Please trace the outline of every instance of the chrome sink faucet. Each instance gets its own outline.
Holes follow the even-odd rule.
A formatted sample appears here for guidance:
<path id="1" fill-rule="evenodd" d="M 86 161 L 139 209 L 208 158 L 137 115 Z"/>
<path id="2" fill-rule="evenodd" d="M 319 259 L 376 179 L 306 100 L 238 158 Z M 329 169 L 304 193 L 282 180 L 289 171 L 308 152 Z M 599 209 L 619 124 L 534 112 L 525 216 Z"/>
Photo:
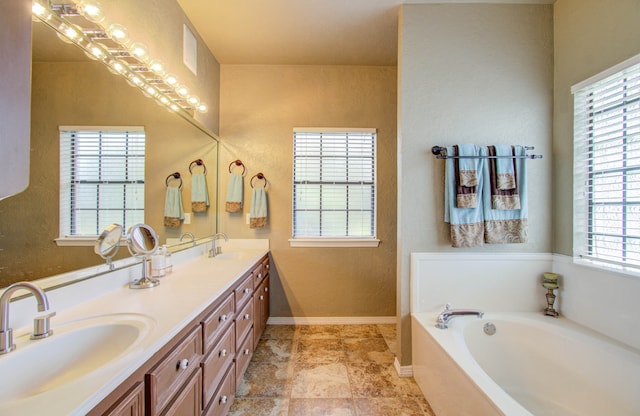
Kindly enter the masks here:
<path id="1" fill-rule="evenodd" d="M 447 303 L 444 310 L 438 315 L 436 327 L 440 329 L 448 329 L 448 322 L 452 319 L 457 316 L 476 316 L 481 319 L 485 313 L 481 311 L 476 309 L 451 309 L 451 305 Z"/>
<path id="2" fill-rule="evenodd" d="M 179 241 L 182 242 L 185 237 L 191 238 L 190 239 L 191 243 L 192 241 L 193 246 L 195 246 L 195 237 L 192 233 L 188 232 L 186 232 L 179 236 Z"/>
<path id="3" fill-rule="evenodd" d="M 27 282 L 17 282 L 7 287 L 0 298 L 0 354 L 4 354 L 8 353 L 14 349 L 12 329 L 9 326 L 9 307 L 12 294 L 18 290 L 23 289 L 31 292 L 34 296 L 37 302 L 37 308 L 39 312 L 48 311 L 49 307 L 48 299 L 44 291 L 34 284 Z M 50 327 L 50 318 L 56 314 L 53 312 L 44 316 L 34 318 L 34 324 L 31 339 L 38 339 L 47 337 L 53 333 Z"/>
<path id="4" fill-rule="evenodd" d="M 212 247 L 210 251 L 209 249 L 209 257 L 214 257 L 217 255 L 222 253 L 222 247 L 218 245 L 216 245 L 216 241 L 220 238 L 224 238 L 225 242 L 228 242 L 228 238 L 226 234 L 224 233 L 217 233 L 213 235 L 212 240 Z"/>

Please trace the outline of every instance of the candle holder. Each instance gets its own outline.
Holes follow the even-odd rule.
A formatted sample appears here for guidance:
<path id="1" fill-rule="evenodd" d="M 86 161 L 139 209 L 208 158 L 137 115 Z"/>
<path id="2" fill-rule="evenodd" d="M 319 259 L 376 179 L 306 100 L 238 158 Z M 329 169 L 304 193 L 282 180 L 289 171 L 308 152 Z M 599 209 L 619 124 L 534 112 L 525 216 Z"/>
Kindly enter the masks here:
<path id="1" fill-rule="evenodd" d="M 559 287 L 558 282 L 558 275 L 554 273 L 545 272 L 542 284 L 543 287 L 547 289 L 546 298 L 547 303 L 547 307 L 544 311 L 544 315 L 549 316 L 555 317 L 557 318 L 560 314 L 554 309 L 554 305 L 556 297 L 553 291 Z"/>

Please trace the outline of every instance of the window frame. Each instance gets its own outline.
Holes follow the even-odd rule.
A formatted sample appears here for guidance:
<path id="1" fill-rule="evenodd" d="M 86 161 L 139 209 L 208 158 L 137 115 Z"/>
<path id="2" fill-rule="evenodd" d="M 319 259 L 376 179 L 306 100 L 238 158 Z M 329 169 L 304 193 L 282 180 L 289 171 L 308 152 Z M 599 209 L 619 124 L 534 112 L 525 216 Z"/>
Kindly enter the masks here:
<path id="1" fill-rule="evenodd" d="M 100 235 L 101 230 L 97 230 L 97 234 L 82 234 L 74 235 L 66 232 L 72 227 L 74 209 L 69 205 L 73 205 L 72 186 L 71 180 L 64 182 L 65 172 L 74 171 L 71 160 L 75 156 L 70 152 L 67 157 L 62 155 L 63 147 L 63 135 L 72 132 L 96 132 L 99 136 L 105 133 L 130 132 L 140 132 L 144 134 L 144 149 L 142 170 L 143 174 L 142 180 L 125 181 L 128 183 L 142 184 L 142 212 L 144 213 L 145 192 L 144 185 L 145 184 L 144 175 L 145 170 L 144 163 L 146 152 L 146 133 L 143 126 L 59 126 L 59 149 L 60 161 L 59 159 L 60 176 L 59 180 L 60 188 L 58 193 L 59 197 L 59 224 L 58 237 L 54 240 L 58 246 L 94 246 L 97 237 Z M 134 220 L 133 223 L 122 224 L 124 233 L 128 227 L 139 221 Z M 110 183 L 110 181 L 99 180 L 95 183 Z M 123 206 L 120 210 L 126 210 L 123 196 Z M 97 156 L 100 160 L 104 155 L 98 154 Z M 63 165 L 65 161 L 71 165 Z M 138 156 L 125 156 L 128 157 L 140 157 Z M 129 167 L 128 162 L 124 165 Z M 135 211 L 141 210 L 138 207 Z M 123 234 L 122 239 L 126 238 Z"/>
<path id="2" fill-rule="evenodd" d="M 292 135 L 293 153 L 292 192 L 292 206 L 291 237 L 289 241 L 291 247 L 378 247 L 380 241 L 377 237 L 377 200 L 378 196 L 377 187 L 377 129 L 373 128 L 329 128 L 307 127 L 295 127 Z M 373 177 L 372 190 L 373 194 L 372 203 L 372 236 L 314 236 L 294 235 L 295 231 L 296 211 L 296 179 L 295 175 L 296 151 L 295 146 L 296 134 L 305 134 L 303 133 L 318 134 L 339 134 L 343 133 L 368 134 L 373 134 L 373 166 L 372 171 Z M 335 185 L 331 180 L 324 183 Z M 348 186 L 347 182 L 338 185 Z M 348 215 L 349 210 L 348 208 L 344 211 Z"/>
<path id="3" fill-rule="evenodd" d="M 627 246 L 629 239 L 640 240 L 639 235 L 628 232 L 628 207 L 640 206 L 640 201 L 630 202 L 627 192 L 627 184 L 639 184 L 631 179 L 634 171 L 636 176 L 640 171 L 640 165 L 627 165 L 630 144 L 638 143 L 638 118 L 632 118 L 631 128 L 628 124 L 628 111 L 631 107 L 631 115 L 639 117 L 640 90 L 637 83 L 640 76 L 640 54 L 573 86 L 570 91 L 574 96 L 574 163 L 573 170 L 574 174 L 573 187 L 574 194 L 573 215 L 573 258 L 575 263 L 587 266 L 640 277 L 640 254 L 630 255 Z M 606 164 L 609 154 L 599 155 L 595 154 L 597 145 L 602 146 L 602 141 L 594 141 L 602 132 L 595 132 L 596 117 L 618 109 L 622 111 L 621 121 L 605 127 L 621 134 L 613 138 L 622 141 L 606 149 L 621 157 L 622 167 L 602 169 L 596 169 L 596 163 Z M 596 211 L 599 206 L 620 206 L 620 219 L 616 222 L 621 222 L 619 234 L 605 233 L 596 229 L 603 226 L 597 220 L 604 221 L 606 217 L 596 217 Z M 595 183 L 597 179 L 616 172 L 620 177 L 621 195 L 611 201 L 597 201 L 595 194 L 614 190 L 613 184 L 609 190 Z M 612 81 L 617 79 L 620 84 L 621 91 L 621 100 L 593 111 L 593 102 L 605 96 L 604 89 L 613 87 Z M 614 260 L 611 255 L 596 253 L 599 249 L 604 250 L 609 249 L 604 242 L 599 244 L 593 242 L 595 237 L 615 237 L 621 239 L 620 248 L 616 248 L 620 255 L 620 260 Z M 631 99 L 627 99 L 629 83 L 633 89 Z M 630 76 L 635 77 L 632 82 L 628 82 Z M 632 150 L 637 154 L 637 148 Z"/>

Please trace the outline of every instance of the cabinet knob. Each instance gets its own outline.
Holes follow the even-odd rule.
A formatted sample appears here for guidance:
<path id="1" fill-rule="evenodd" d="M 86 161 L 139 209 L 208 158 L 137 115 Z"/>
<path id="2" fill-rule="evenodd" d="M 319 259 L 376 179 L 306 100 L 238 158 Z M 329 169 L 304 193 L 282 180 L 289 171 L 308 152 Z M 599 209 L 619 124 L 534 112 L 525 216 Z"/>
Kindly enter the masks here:
<path id="1" fill-rule="evenodd" d="M 244 318 L 245 320 L 250 319 L 250 313 L 249 315 L 248 313 L 244 315 Z"/>
<path id="2" fill-rule="evenodd" d="M 226 395 L 225 395 L 221 397 L 220 400 L 220 404 L 224 404 L 226 403 L 228 399 Z"/>
<path id="3" fill-rule="evenodd" d="M 189 360 L 187 359 L 183 359 L 178 362 L 177 367 L 181 369 L 187 369 L 189 365 Z"/>
<path id="4" fill-rule="evenodd" d="M 227 355 L 227 351 L 228 350 L 224 349 L 220 351 L 220 356 L 222 357 L 226 357 Z"/>
<path id="5" fill-rule="evenodd" d="M 260 300 L 264 300 L 264 296 L 262 295 L 260 295 L 259 298 Z"/>
<path id="6" fill-rule="evenodd" d="M 249 288 L 245 288 L 244 291 L 245 295 L 246 294 L 250 293 L 251 289 Z"/>
<path id="7" fill-rule="evenodd" d="M 270 265 L 268 264 L 266 264 L 265 267 L 268 271 L 270 269 Z"/>
<path id="8" fill-rule="evenodd" d="M 266 286 L 264 289 L 264 292 L 268 292 L 269 290 L 268 286 L 267 288 Z"/>
<path id="9" fill-rule="evenodd" d="M 243 351 L 244 355 L 249 355 L 250 351 L 249 349 L 246 349 Z"/>
<path id="10" fill-rule="evenodd" d="M 226 314 L 223 315 L 222 314 L 219 318 L 220 323 L 221 322 L 225 322 L 228 318 Z"/>
<path id="11" fill-rule="evenodd" d="M 262 278 L 262 273 L 259 273 L 258 276 L 259 279 Z"/>

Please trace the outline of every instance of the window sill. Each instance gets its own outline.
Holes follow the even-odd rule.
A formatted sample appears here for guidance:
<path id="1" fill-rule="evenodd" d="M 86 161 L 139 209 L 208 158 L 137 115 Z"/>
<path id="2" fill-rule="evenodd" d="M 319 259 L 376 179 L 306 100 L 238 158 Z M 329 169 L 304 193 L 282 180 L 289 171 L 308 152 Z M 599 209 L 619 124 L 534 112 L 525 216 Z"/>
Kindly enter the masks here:
<path id="1" fill-rule="evenodd" d="M 336 238 L 293 238 L 289 239 L 290 247 L 315 247 L 319 248 L 326 247 L 379 247 L 380 240 L 376 239 Z"/>
<path id="2" fill-rule="evenodd" d="M 640 278 L 640 270 L 635 267 L 630 267 L 623 265 L 613 264 L 606 262 L 596 260 L 598 259 L 586 258 L 578 255 L 573 257 L 573 263 L 580 266 L 596 269 L 607 272 L 615 273 L 624 276 L 629 277 Z"/>
<path id="3" fill-rule="evenodd" d="M 77 237 L 61 237 L 54 240 L 57 246 L 94 246 L 98 236 L 81 236 Z"/>

